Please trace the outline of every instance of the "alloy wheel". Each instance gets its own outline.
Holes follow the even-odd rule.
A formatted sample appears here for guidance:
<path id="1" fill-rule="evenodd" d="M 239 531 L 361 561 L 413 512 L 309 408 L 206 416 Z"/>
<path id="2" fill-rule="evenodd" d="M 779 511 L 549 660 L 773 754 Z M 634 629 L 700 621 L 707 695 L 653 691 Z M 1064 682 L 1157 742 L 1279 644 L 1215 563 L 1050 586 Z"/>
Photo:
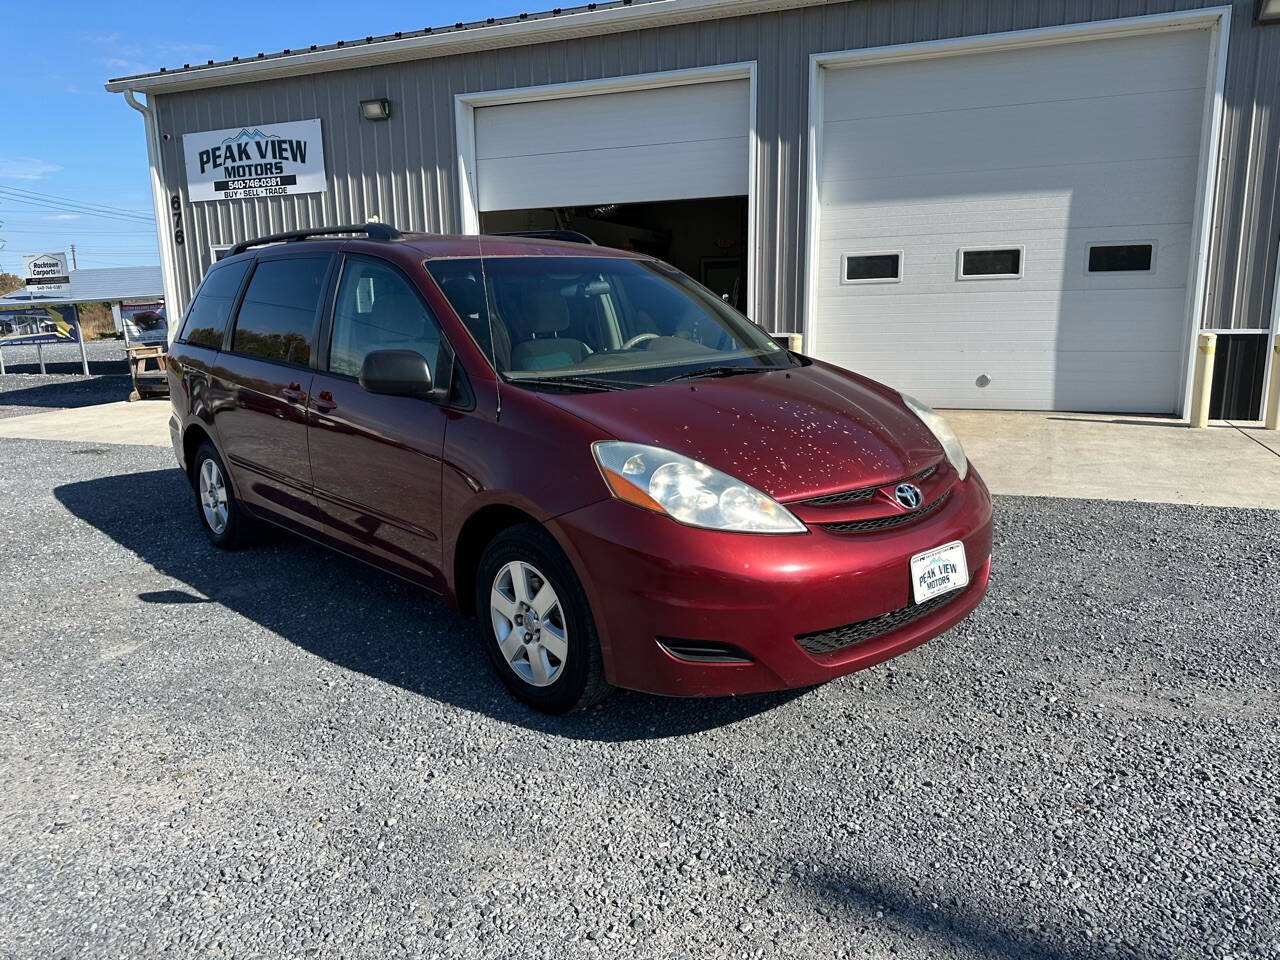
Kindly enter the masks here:
<path id="1" fill-rule="evenodd" d="M 555 590 L 537 568 L 523 561 L 512 561 L 503 566 L 496 575 L 490 593 L 491 620 L 502 656 L 517 676 L 532 686 L 544 687 L 554 683 L 564 670 L 568 652 L 568 637 L 564 612 Z"/>
<path id="2" fill-rule="evenodd" d="M 227 528 L 229 514 L 226 485 L 220 467 L 213 459 L 205 459 L 199 473 L 199 492 L 200 504 L 204 518 L 211 531 L 216 535 L 221 535 Z"/>

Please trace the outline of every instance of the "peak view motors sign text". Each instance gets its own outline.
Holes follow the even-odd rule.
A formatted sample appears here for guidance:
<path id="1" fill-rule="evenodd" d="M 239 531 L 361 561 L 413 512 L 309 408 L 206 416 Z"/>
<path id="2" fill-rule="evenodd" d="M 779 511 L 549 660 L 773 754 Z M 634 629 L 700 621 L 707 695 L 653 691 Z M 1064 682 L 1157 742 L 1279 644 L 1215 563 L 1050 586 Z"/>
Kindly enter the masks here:
<path id="1" fill-rule="evenodd" d="M 312 119 L 275 124 L 258 124 L 220 130 L 185 134 L 183 140 L 189 199 L 195 201 L 255 198 L 321 192 L 326 188 L 320 119 Z"/>

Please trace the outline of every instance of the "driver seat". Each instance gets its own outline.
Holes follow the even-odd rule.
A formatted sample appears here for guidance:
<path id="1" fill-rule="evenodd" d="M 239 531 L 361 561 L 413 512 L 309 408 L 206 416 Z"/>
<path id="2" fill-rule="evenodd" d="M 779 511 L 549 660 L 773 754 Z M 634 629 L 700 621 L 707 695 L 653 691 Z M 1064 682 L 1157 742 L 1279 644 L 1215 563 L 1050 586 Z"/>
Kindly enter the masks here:
<path id="1" fill-rule="evenodd" d="M 512 369 L 523 371 L 533 371 L 571 366 L 584 360 L 590 352 L 585 343 L 575 338 L 558 336 L 570 326 L 570 314 L 564 298 L 555 292 L 537 291 L 527 297 L 525 304 L 533 322 L 532 338 L 515 345 L 511 352 Z"/>

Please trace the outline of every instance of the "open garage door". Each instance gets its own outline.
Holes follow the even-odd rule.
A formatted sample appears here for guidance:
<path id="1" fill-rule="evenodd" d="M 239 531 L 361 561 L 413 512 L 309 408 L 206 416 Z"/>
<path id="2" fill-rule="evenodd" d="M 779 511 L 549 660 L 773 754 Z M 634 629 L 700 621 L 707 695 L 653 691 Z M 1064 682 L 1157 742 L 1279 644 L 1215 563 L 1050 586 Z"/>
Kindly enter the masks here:
<path id="1" fill-rule="evenodd" d="M 813 308 L 814 352 L 940 406 L 1171 413 L 1180 407 L 1189 334 L 1188 289 L 1198 244 L 1195 233 L 1202 168 L 1211 36 L 1208 30 L 1176 31 L 822 68 L 818 225 Z"/>
<path id="2" fill-rule="evenodd" d="M 475 153 L 479 211 L 609 204 L 740 195 L 748 193 L 748 80 L 697 83 L 480 107 L 475 110 Z"/>
<path id="3" fill-rule="evenodd" d="M 479 228 L 488 233 L 563 229 L 583 234 L 598 244 L 647 253 L 666 260 L 723 295 L 741 309 L 748 310 L 751 84 L 747 75 L 730 78 L 696 79 L 659 74 L 604 82 L 603 93 L 577 85 L 502 92 L 492 104 L 484 94 L 473 96 L 474 200 Z"/>

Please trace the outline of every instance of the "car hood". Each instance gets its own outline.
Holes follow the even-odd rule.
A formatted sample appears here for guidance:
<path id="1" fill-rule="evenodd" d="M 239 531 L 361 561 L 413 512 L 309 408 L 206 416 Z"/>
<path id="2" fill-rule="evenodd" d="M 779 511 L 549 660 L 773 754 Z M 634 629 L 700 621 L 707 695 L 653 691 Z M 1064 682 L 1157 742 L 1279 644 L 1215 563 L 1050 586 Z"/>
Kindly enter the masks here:
<path id="1" fill-rule="evenodd" d="M 666 448 L 689 456 L 751 485 L 780 501 L 804 499 L 851 488 L 893 482 L 937 462 L 943 451 L 931 432 L 885 387 L 841 369 L 817 362 L 801 367 L 592 394 L 542 394 L 546 401 L 596 426 L 615 438 Z"/>

